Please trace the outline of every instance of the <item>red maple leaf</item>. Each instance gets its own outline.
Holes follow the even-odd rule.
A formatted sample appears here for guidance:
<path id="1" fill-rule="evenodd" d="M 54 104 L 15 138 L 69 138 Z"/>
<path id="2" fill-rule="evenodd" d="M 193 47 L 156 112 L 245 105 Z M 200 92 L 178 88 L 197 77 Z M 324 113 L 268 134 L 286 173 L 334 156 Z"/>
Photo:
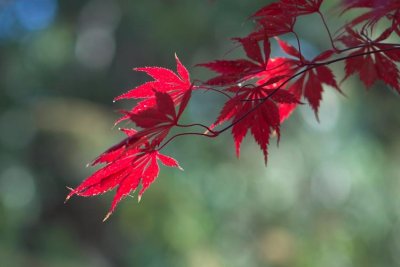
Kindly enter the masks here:
<path id="1" fill-rule="evenodd" d="M 287 9 L 278 5 L 276 9 L 274 6 L 273 11 L 267 9 L 263 12 L 259 12 L 257 18 L 257 22 L 258 26 L 255 31 L 251 33 L 248 37 L 259 41 L 266 37 L 265 36 L 273 37 L 281 35 L 288 33 L 293 32 L 294 26 L 296 21 L 296 17 Z M 275 15 L 268 15 L 268 13 L 275 13 Z"/>
<path id="2" fill-rule="evenodd" d="M 216 121 L 211 127 L 212 128 L 227 121 L 232 120 L 233 125 L 232 129 L 232 133 L 235 143 L 237 156 L 240 156 L 240 146 L 244 138 L 249 130 L 260 147 L 264 154 L 265 162 L 267 162 L 269 140 L 272 133 L 276 131 L 279 141 L 280 133 L 280 118 L 277 103 L 296 103 L 299 101 L 290 93 L 283 90 L 270 89 L 268 86 L 274 83 L 276 79 L 264 84 L 264 86 L 250 87 L 241 87 L 235 86 L 228 89 L 229 92 L 235 93 L 235 96 L 228 100 L 222 109 L 219 116 Z"/>
<path id="3" fill-rule="evenodd" d="M 86 197 L 102 194 L 117 187 L 116 193 L 112 202 L 110 210 L 104 219 L 104 221 L 111 215 L 120 201 L 129 194 L 135 191 L 141 184 L 141 189 L 138 195 L 139 202 L 143 194 L 147 189 L 155 180 L 158 176 L 159 172 L 159 168 L 157 160 L 160 160 L 165 166 L 181 168 L 177 161 L 152 149 L 148 142 L 145 141 L 138 145 L 136 136 L 137 132 L 135 130 L 123 129 L 129 135 L 124 141 L 111 148 L 98 157 L 93 164 L 106 163 L 107 165 L 95 172 L 69 193 L 66 200 L 75 195 Z"/>
<path id="4" fill-rule="evenodd" d="M 268 64 L 268 68 L 263 72 L 259 73 L 256 78 L 257 78 L 256 84 L 259 86 L 264 86 L 265 84 L 269 84 L 268 87 L 272 89 L 286 90 L 290 92 L 298 101 L 300 104 L 300 99 L 302 95 L 302 87 L 298 85 L 301 79 L 301 78 L 292 85 L 288 84 L 288 80 L 301 68 L 297 65 L 297 61 L 294 61 L 290 58 L 279 57 L 277 58 L 271 58 Z M 298 103 L 283 103 L 278 105 L 281 123 L 290 116 L 293 111 L 297 106 Z"/>
<path id="5" fill-rule="evenodd" d="M 371 8 L 368 11 L 358 16 L 346 25 L 349 27 L 353 27 L 361 23 L 365 22 L 363 28 L 367 27 L 373 28 L 381 19 L 386 18 L 390 21 L 392 21 L 392 26 L 391 26 L 393 30 L 398 30 L 398 18 L 400 10 L 400 2 L 397 0 L 343 0 L 343 12 L 356 8 Z"/>
<path id="6" fill-rule="evenodd" d="M 382 43 L 382 41 L 386 39 L 391 35 L 392 31 L 391 29 L 387 29 L 378 37 L 374 40 L 370 40 L 367 36 L 361 34 L 348 27 L 346 30 L 346 34 L 342 35 L 338 40 L 348 47 L 360 47 L 360 48 L 351 53 L 347 59 L 345 68 L 346 74 L 345 79 L 354 74 L 359 73 L 360 78 L 367 88 L 371 87 L 377 80 L 381 80 L 395 89 L 400 93 L 400 75 L 399 70 L 395 62 L 400 62 L 400 52 L 395 45 Z M 372 54 L 372 52 L 382 50 L 384 51 L 381 53 L 376 53 Z M 358 56 L 356 55 L 365 54 L 366 55 Z"/>
<path id="7" fill-rule="evenodd" d="M 292 14 L 297 16 L 311 14 L 317 12 L 319 12 L 323 0 L 281 0 L 280 2 L 282 3 L 283 7 L 289 10 Z"/>
<path id="8" fill-rule="evenodd" d="M 221 74 L 205 82 L 209 85 L 213 85 L 224 86 L 238 83 L 244 80 L 250 79 L 253 76 L 265 70 L 266 66 L 267 66 L 271 50 L 270 43 L 268 38 L 264 38 L 263 47 L 263 53 L 261 50 L 258 41 L 252 38 L 247 37 L 245 38 L 236 38 L 235 40 L 239 41 L 245 51 L 247 56 L 250 60 L 245 59 L 231 60 L 217 60 L 209 63 L 197 64 L 200 66 L 208 68 L 215 72 Z"/>
<path id="9" fill-rule="evenodd" d="M 262 40 L 266 36 L 273 37 L 292 32 L 294 28 L 295 23 L 298 16 L 319 12 L 319 10 L 323 0 L 281 0 L 281 1 L 269 4 L 263 7 L 253 14 L 251 17 L 256 19 L 258 26 L 254 32 L 249 35 L 249 38 L 252 38 L 256 40 Z"/>
<path id="10" fill-rule="evenodd" d="M 332 50 L 325 51 L 311 60 L 305 59 L 297 49 L 289 44 L 277 38 L 277 41 L 282 50 L 291 57 L 283 58 L 285 57 L 271 58 L 268 65 L 268 69 L 257 76 L 260 79 L 255 83 L 261 86 L 275 77 L 286 77 L 286 78 L 272 84 L 272 88 L 279 88 L 279 90 L 288 90 L 299 102 L 302 96 L 307 100 L 313 109 L 318 120 L 318 110 L 322 95 L 323 89 L 322 85 L 325 84 L 330 86 L 341 92 L 339 88 L 332 72 L 328 67 L 321 64 L 324 61 L 330 58 L 335 52 Z M 282 103 L 278 105 L 281 123 L 289 117 L 298 105 L 298 103 Z M 295 79 L 292 77 L 298 77 Z"/>
<path id="11" fill-rule="evenodd" d="M 141 185 L 141 189 L 138 195 L 138 200 L 158 176 L 159 172 L 158 159 L 166 166 L 180 168 L 178 163 L 174 159 L 162 154 L 156 149 L 169 132 L 172 127 L 176 125 L 190 99 L 192 89 L 187 71 L 176 56 L 179 77 L 165 68 L 145 68 L 145 71 L 158 80 L 142 85 L 120 98 L 138 97 L 147 99 L 143 101 L 151 101 L 151 105 L 144 108 L 137 108 L 132 111 L 125 111 L 125 117 L 136 124 L 142 130 L 121 129 L 128 137 L 101 154 L 92 164 L 106 163 L 106 165 L 90 176 L 68 194 L 67 200 L 74 195 L 87 197 L 102 194 L 117 187 L 116 193 L 109 212 L 104 220 L 108 218 L 122 199 Z M 175 96 L 175 101 L 171 96 Z"/>
<path id="12" fill-rule="evenodd" d="M 284 75 L 291 76 L 299 74 L 297 80 L 296 80 L 288 86 L 288 89 L 294 96 L 299 97 L 303 96 L 307 100 L 314 111 L 318 120 L 318 111 L 323 91 L 323 83 L 330 86 L 341 92 L 338 86 L 333 73 L 330 68 L 322 64 L 321 63 L 336 53 L 332 50 L 328 50 L 323 52 L 311 60 L 305 59 L 296 48 L 285 42 L 283 40 L 277 39 L 278 43 L 283 51 L 294 58 L 281 58 L 278 60 L 283 61 L 282 67 L 275 71 L 275 75 L 281 71 Z M 282 121 L 288 117 L 297 106 L 294 104 L 282 104 L 280 107 L 281 119 Z"/>
<path id="13" fill-rule="evenodd" d="M 175 105 L 180 103 L 184 94 L 193 89 L 193 87 L 190 81 L 190 74 L 175 54 L 177 74 L 168 69 L 160 67 L 148 67 L 136 68 L 133 70 L 144 72 L 153 78 L 154 80 L 143 84 L 115 98 L 114 101 L 125 99 L 142 99 L 130 112 L 130 114 L 139 112 L 153 107 L 156 103 L 155 92 L 161 92 L 168 93 L 172 98 Z M 125 116 L 118 120 L 116 124 L 124 120 L 129 119 L 129 115 L 124 112 Z"/>
<path id="14" fill-rule="evenodd" d="M 140 137 L 144 136 L 148 139 L 153 139 L 152 144 L 156 146 L 167 136 L 171 128 L 177 124 L 179 117 L 176 113 L 175 106 L 173 101 L 171 97 L 168 93 L 159 92 L 155 91 L 155 99 L 156 105 L 152 107 L 136 112 L 128 112 L 129 119 L 135 123 L 139 127 L 144 129 L 135 135 Z"/>
<path id="15" fill-rule="evenodd" d="M 271 27 L 273 25 L 279 28 L 279 25 L 274 23 L 278 20 L 276 19 L 282 20 L 291 21 L 298 16 L 319 12 L 323 0 L 280 0 L 280 1 L 269 4 L 263 7 L 254 13 L 251 17 L 256 19 L 262 25 L 270 23 Z M 269 28 L 274 32 L 279 35 L 279 31 L 273 28 Z M 289 26 L 287 29 L 292 30 Z M 273 22 L 268 22 L 268 20 L 271 21 Z M 268 32 L 269 34 L 272 32 Z"/>

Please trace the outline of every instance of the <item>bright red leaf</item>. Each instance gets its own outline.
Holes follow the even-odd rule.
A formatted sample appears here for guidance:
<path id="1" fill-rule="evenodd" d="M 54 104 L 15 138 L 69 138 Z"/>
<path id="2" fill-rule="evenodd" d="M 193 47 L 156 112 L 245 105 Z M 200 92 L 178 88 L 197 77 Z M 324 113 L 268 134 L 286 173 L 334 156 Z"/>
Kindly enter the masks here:
<path id="1" fill-rule="evenodd" d="M 176 167 L 181 169 L 177 161 L 172 158 L 162 154 L 155 150 L 137 149 L 127 146 L 123 146 L 116 150 L 109 152 L 105 152 L 102 157 L 108 164 L 93 174 L 85 180 L 77 187 L 71 191 L 67 197 L 67 200 L 74 195 L 87 197 L 102 194 L 117 187 L 116 193 L 112 202 L 110 210 L 104 219 L 105 220 L 112 214 L 118 204 L 123 198 L 132 193 L 141 185 L 141 189 L 138 195 L 139 202 L 143 194 L 147 189 L 155 180 L 158 176 L 159 172 L 158 159 L 165 165 L 171 167 Z M 114 155 L 109 158 L 105 155 L 112 153 Z M 118 153 L 118 157 L 114 156 Z"/>
<path id="2" fill-rule="evenodd" d="M 259 86 L 254 88 L 250 87 L 244 87 L 240 88 L 236 86 L 228 90 L 236 93 L 232 99 L 228 100 L 222 109 L 219 116 L 216 121 L 211 127 L 213 128 L 220 124 L 230 120 L 234 123 L 232 129 L 232 133 L 235 143 L 237 156 L 240 156 L 240 146 L 244 138 L 249 130 L 260 147 L 264 154 L 265 162 L 267 162 L 269 140 L 272 133 L 276 131 L 279 141 L 280 131 L 280 118 L 277 103 L 286 103 L 290 104 L 299 102 L 291 93 L 283 90 L 275 90 Z"/>
<path id="3" fill-rule="evenodd" d="M 115 101 L 123 99 L 143 99 L 128 113 L 137 113 L 150 108 L 156 105 L 156 101 L 155 92 L 159 92 L 168 93 L 171 97 L 173 99 L 174 105 L 178 105 L 187 91 L 191 91 L 193 87 L 190 81 L 190 76 L 187 70 L 175 54 L 177 74 L 168 69 L 160 67 L 148 67 L 136 68 L 133 70 L 144 72 L 153 78 L 154 80 L 141 85 L 115 98 Z M 126 115 L 119 119 L 116 123 L 129 119 L 129 114 L 123 113 Z"/>
<path id="4" fill-rule="evenodd" d="M 292 94 L 299 97 L 302 96 L 307 100 L 314 111 L 317 118 L 318 118 L 318 111 L 323 91 L 323 83 L 330 86 L 341 92 L 338 86 L 333 73 L 330 68 L 320 63 L 325 61 L 335 54 L 333 50 L 325 51 L 310 61 L 304 58 L 303 57 L 296 48 L 285 42 L 283 40 L 277 39 L 278 43 L 283 51 L 294 58 L 288 58 L 283 60 L 284 64 L 282 68 L 285 75 L 289 75 L 293 73 L 299 73 L 298 79 L 287 88 Z M 296 106 L 292 104 L 288 106 L 284 104 L 280 106 L 282 116 L 281 117 L 282 121 L 289 116 Z M 287 73 L 289 69 L 291 73 Z"/>
<path id="5" fill-rule="evenodd" d="M 207 63 L 199 64 L 197 65 L 200 66 L 205 67 L 220 74 L 218 76 L 211 79 L 206 82 L 209 85 L 225 86 L 235 84 L 248 79 L 265 70 L 267 66 L 270 55 L 270 43 L 268 38 L 265 38 L 263 44 L 263 53 L 257 40 L 248 37 L 246 38 L 236 38 L 236 40 L 240 42 L 247 55 L 251 60 L 244 59 L 234 60 L 219 60 Z"/>
<path id="6" fill-rule="evenodd" d="M 171 128 L 176 125 L 179 118 L 176 113 L 174 103 L 171 97 L 168 93 L 155 92 L 155 99 L 156 105 L 152 107 L 136 112 L 137 113 L 131 112 L 127 113 L 130 120 L 143 130 L 137 133 L 136 136 L 144 136 L 148 139 L 152 139 L 152 144 L 156 146 L 161 143 L 168 134 Z"/>

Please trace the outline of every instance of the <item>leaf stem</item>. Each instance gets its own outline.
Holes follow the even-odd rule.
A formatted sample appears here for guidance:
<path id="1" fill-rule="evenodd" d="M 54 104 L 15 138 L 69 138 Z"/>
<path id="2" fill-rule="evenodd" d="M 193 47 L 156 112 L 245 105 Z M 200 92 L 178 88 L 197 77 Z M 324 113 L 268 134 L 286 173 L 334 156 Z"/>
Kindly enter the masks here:
<path id="1" fill-rule="evenodd" d="M 283 82 L 275 89 L 269 94 L 263 98 L 248 100 L 251 101 L 259 101 L 257 104 L 239 118 L 235 120 L 230 124 L 220 130 L 216 131 L 208 131 L 212 134 L 190 132 L 177 134 L 168 139 L 163 145 L 158 148 L 158 151 L 162 149 L 169 143 L 175 139 L 181 136 L 195 135 L 207 137 L 214 138 L 218 136 L 222 133 L 228 130 L 241 121 L 263 104 L 277 92 L 282 89 L 284 85 L 285 85 L 297 77 L 312 69 L 318 68 L 320 66 L 324 66 L 343 61 L 350 58 L 354 58 L 367 55 L 381 53 L 388 51 L 396 50 L 400 49 L 400 45 L 395 45 L 395 47 L 384 49 L 370 51 L 353 55 L 349 55 L 331 60 L 319 63 L 308 64 L 306 68 L 290 77 Z M 188 125 L 180 125 L 184 127 L 199 126 L 205 128 L 201 124 L 192 124 Z M 263 84 L 259 86 L 263 87 Z M 206 128 L 210 127 L 205 127 Z"/>
<path id="2" fill-rule="evenodd" d="M 195 132 L 188 132 L 186 133 L 180 133 L 175 135 L 171 137 L 162 145 L 157 149 L 158 151 L 162 150 L 165 146 L 178 137 L 183 136 L 187 136 L 191 135 L 202 136 L 209 137 L 213 138 L 218 136 L 219 134 L 219 132 L 214 132 L 214 134 L 197 133 Z"/>
<path id="3" fill-rule="evenodd" d="M 303 59 L 304 59 L 302 52 L 301 45 L 301 43 L 299 37 L 295 31 L 292 31 L 292 32 L 294 35 L 297 42 L 298 47 L 300 55 L 300 59 L 299 57 L 301 63 L 304 65 L 305 64 Z"/>
<path id="4" fill-rule="evenodd" d="M 328 33 L 332 48 L 336 51 L 337 51 L 337 49 L 334 43 L 334 41 L 331 33 L 324 16 L 320 11 L 319 9 L 317 13 L 319 14 L 319 15 L 327 32 Z"/>
<path id="5" fill-rule="evenodd" d="M 203 89 L 207 91 L 210 91 L 208 90 L 213 91 L 219 93 L 230 99 L 232 98 L 231 96 L 224 92 L 214 88 L 203 85 L 197 86 L 198 89 Z"/>
<path id="6" fill-rule="evenodd" d="M 176 124 L 177 127 L 186 128 L 198 126 L 203 128 L 207 130 L 209 132 L 213 134 L 217 133 L 210 128 L 205 125 L 199 123 L 195 123 L 193 124 Z"/>
<path id="7" fill-rule="evenodd" d="M 252 108 L 247 112 L 241 116 L 241 117 L 234 121 L 229 125 L 218 131 L 219 135 L 220 134 L 226 131 L 241 121 L 260 106 L 267 100 L 270 98 L 285 85 L 295 78 L 312 69 L 316 68 L 320 66 L 324 66 L 328 65 L 348 59 L 362 56 L 366 55 L 379 53 L 393 50 L 400 49 L 400 47 L 394 47 L 396 48 L 391 48 L 372 51 L 370 51 L 358 54 L 351 55 L 339 58 L 324 62 L 319 63 L 315 63 L 311 65 L 305 69 L 295 74 L 286 80 L 275 89 L 267 96 L 263 98 L 248 100 L 251 101 L 261 101 L 258 103 Z M 264 85 L 259 85 L 262 86 Z"/>

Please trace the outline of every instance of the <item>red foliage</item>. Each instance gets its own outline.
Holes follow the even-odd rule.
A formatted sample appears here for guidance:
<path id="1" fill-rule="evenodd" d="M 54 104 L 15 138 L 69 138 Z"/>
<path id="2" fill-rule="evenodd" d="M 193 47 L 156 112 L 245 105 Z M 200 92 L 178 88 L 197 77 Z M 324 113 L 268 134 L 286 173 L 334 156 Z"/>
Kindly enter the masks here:
<path id="1" fill-rule="evenodd" d="M 99 156 L 91 165 L 103 163 L 107 164 L 84 181 L 69 193 L 67 200 L 74 195 L 83 196 L 92 196 L 104 193 L 117 187 L 116 193 L 109 212 L 104 220 L 110 216 L 119 202 L 141 185 L 141 189 L 138 195 L 139 200 L 144 192 L 154 181 L 158 177 L 159 171 L 157 160 L 170 167 L 177 167 L 182 169 L 174 159 L 160 153 L 157 149 L 159 145 L 167 136 L 171 128 L 177 124 L 180 117 L 190 100 L 192 87 L 187 70 L 176 56 L 178 76 L 169 69 L 154 67 L 150 67 L 135 69 L 140 71 L 144 71 L 156 80 L 148 82 L 120 96 L 116 100 L 127 98 L 145 98 L 130 111 L 125 111 L 124 119 L 128 119 L 136 124 L 142 130 L 138 131 L 131 129 L 121 129 L 128 137 Z M 175 107 L 179 106 L 177 113 Z"/>
<path id="2" fill-rule="evenodd" d="M 288 58 L 282 59 L 285 68 L 280 68 L 284 71 L 290 70 L 290 73 L 300 73 L 297 80 L 290 86 L 289 90 L 295 95 L 299 97 L 302 96 L 307 100 L 314 111 L 317 117 L 319 105 L 322 98 L 323 84 L 331 86 L 340 91 L 335 79 L 334 75 L 329 67 L 326 66 L 322 63 L 335 54 L 334 50 L 328 50 L 322 53 L 310 61 L 306 60 L 297 49 L 283 41 L 278 39 L 278 43 L 284 52 L 296 59 Z M 290 113 L 297 106 L 291 105 L 292 110 L 284 111 Z M 287 109 L 288 105 L 283 105 L 281 109 Z"/>
<path id="3" fill-rule="evenodd" d="M 179 104 L 184 94 L 192 89 L 189 73 L 176 55 L 175 56 L 177 67 L 177 74 L 168 69 L 160 67 L 148 67 L 136 68 L 133 70 L 144 72 L 153 78 L 154 80 L 139 86 L 115 98 L 114 101 L 125 99 L 142 99 L 130 112 L 130 114 L 142 111 L 155 105 L 156 101 L 155 96 L 156 92 L 161 92 L 168 93 L 175 103 Z M 129 118 L 129 114 L 124 114 L 126 115 L 116 122 L 118 123 Z"/>
<path id="4" fill-rule="evenodd" d="M 245 38 L 239 38 L 235 39 L 240 42 L 244 49 L 248 58 L 252 60 L 243 59 L 235 60 L 219 60 L 212 62 L 208 63 L 198 64 L 198 66 L 206 67 L 220 74 L 220 75 L 205 82 L 209 85 L 216 85 L 221 86 L 233 84 L 237 83 L 250 78 L 255 75 L 265 70 L 267 66 L 271 52 L 269 39 L 265 39 L 263 43 L 264 59 L 261 51 L 258 41 L 250 37 Z"/>
<path id="5" fill-rule="evenodd" d="M 400 44 L 385 42 L 390 37 L 400 38 L 400 0 L 343 0 L 341 4 L 342 12 L 362 8 L 363 12 L 342 27 L 337 36 L 332 36 L 328 28 L 324 17 L 320 10 L 323 0 L 281 0 L 261 8 L 250 17 L 256 22 L 254 30 L 246 37 L 233 39 L 243 49 L 247 57 L 231 60 L 218 60 L 198 65 L 217 73 L 216 77 L 195 85 L 190 80 L 189 72 L 176 56 L 177 73 L 165 68 L 157 67 L 147 67 L 134 69 L 146 73 L 154 79 L 131 90 L 115 99 L 141 99 L 130 111 L 123 111 L 124 116 L 118 121 L 127 120 L 135 124 L 139 130 L 121 129 L 127 136 L 124 140 L 107 150 L 94 161 L 93 165 L 101 163 L 106 165 L 85 180 L 68 194 L 67 199 L 74 195 L 91 196 L 102 194 L 111 189 L 117 188 L 107 219 L 121 200 L 141 186 L 138 196 L 139 200 L 142 195 L 158 176 L 159 172 L 158 161 L 169 167 L 179 167 L 177 161 L 159 152 L 170 142 L 181 135 L 200 135 L 210 137 L 216 137 L 227 130 L 231 130 L 238 157 L 243 139 L 249 131 L 262 150 L 266 163 L 270 138 L 275 133 L 280 139 L 280 124 L 290 116 L 303 98 L 307 101 L 318 117 L 318 110 L 322 99 L 323 85 L 328 85 L 341 92 L 329 64 L 345 61 L 345 75 L 344 80 L 357 73 L 367 89 L 378 80 L 400 92 L 400 76 L 398 66 L 400 59 Z M 228 98 L 215 121 L 210 127 L 197 123 L 185 125 L 180 122 L 194 90 L 207 90 L 222 94 Z M 295 23 L 299 16 L 307 15 L 317 13 L 330 38 L 331 48 L 321 53 L 312 60 L 306 59 L 301 50 L 301 41 L 294 30 Z M 206 133 L 192 132 L 179 133 L 168 137 L 172 128 L 203 127 Z M 287 57 L 271 57 L 271 44 L 275 40 Z M 297 48 L 276 37 L 292 33 L 296 38 Z M 376 32 L 381 22 L 385 29 L 381 32 Z"/>
<path id="6" fill-rule="evenodd" d="M 264 155 L 265 162 L 267 162 L 267 147 L 269 143 L 270 135 L 275 131 L 278 136 L 278 141 L 280 136 L 280 118 L 279 114 L 278 103 L 293 104 L 298 103 L 298 99 L 289 92 L 285 91 L 268 88 L 268 85 L 273 84 L 277 80 L 271 80 L 262 86 L 252 87 L 239 87 L 237 86 L 227 89 L 231 92 L 235 93 L 234 97 L 227 101 L 215 123 L 211 126 L 214 127 L 227 121 L 232 120 L 234 124 L 232 128 L 232 134 L 235 141 L 237 157 L 239 156 L 241 143 L 249 130 L 260 147 Z"/>
<path id="7" fill-rule="evenodd" d="M 388 38 L 391 34 L 393 30 L 389 28 L 374 40 L 370 40 L 368 37 L 361 34 L 350 28 L 346 28 L 346 34 L 342 35 L 339 39 L 346 47 L 361 47 L 350 53 L 345 62 L 346 64 L 345 68 L 346 74 L 345 79 L 358 72 L 361 80 L 367 88 L 371 87 L 377 80 L 381 80 L 388 85 L 394 88 L 400 93 L 400 87 L 399 80 L 400 78 L 399 71 L 395 62 L 399 62 L 400 60 L 398 50 L 390 50 L 397 47 L 391 44 L 385 44 L 381 42 Z M 370 51 L 384 51 L 381 53 L 369 54 Z M 362 56 L 352 57 L 360 54 L 366 54 Z"/>

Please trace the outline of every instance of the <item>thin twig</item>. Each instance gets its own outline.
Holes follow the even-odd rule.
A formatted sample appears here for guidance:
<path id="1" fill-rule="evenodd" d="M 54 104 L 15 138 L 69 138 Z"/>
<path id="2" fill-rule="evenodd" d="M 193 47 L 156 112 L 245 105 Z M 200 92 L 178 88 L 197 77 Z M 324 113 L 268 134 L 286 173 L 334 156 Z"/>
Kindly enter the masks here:
<path id="1" fill-rule="evenodd" d="M 312 69 L 318 68 L 320 66 L 324 66 L 339 62 L 350 58 L 354 58 L 367 55 L 381 53 L 388 51 L 400 49 L 400 45 L 396 45 L 396 47 L 392 47 L 387 49 L 383 49 L 371 51 L 366 52 L 342 57 L 324 62 L 319 63 L 315 63 L 309 66 L 305 69 L 295 74 L 286 80 L 275 89 L 267 96 L 263 98 L 257 99 L 253 99 L 250 101 L 259 101 L 257 104 L 239 118 L 220 130 L 216 131 L 210 132 L 212 134 L 198 133 L 192 133 L 194 132 L 176 134 L 170 138 L 160 147 L 157 149 L 159 150 L 163 149 L 166 145 L 178 137 L 183 136 L 194 135 L 207 137 L 214 138 L 218 136 L 222 133 L 228 130 L 241 121 L 254 111 L 275 94 L 285 85 L 297 77 Z M 261 87 L 264 85 L 260 85 Z"/>
<path id="2" fill-rule="evenodd" d="M 325 19 L 325 18 L 322 13 L 318 10 L 318 12 L 317 12 L 319 15 L 329 36 L 329 37 L 331 44 L 332 48 L 336 51 L 337 51 L 337 49 L 334 43 L 332 35 Z"/>
<path id="3" fill-rule="evenodd" d="M 226 131 L 241 121 L 260 106 L 267 100 L 270 98 L 286 84 L 295 78 L 312 69 L 316 68 L 320 66 L 324 66 L 328 65 L 348 59 L 362 56 L 366 55 L 379 53 L 388 51 L 393 50 L 400 49 L 400 47 L 396 47 L 394 48 L 384 49 L 372 51 L 370 51 L 363 53 L 343 57 L 328 61 L 319 63 L 315 63 L 313 66 L 309 66 L 309 67 L 297 73 L 288 79 L 286 80 L 278 87 L 264 98 L 249 100 L 252 101 L 261 101 L 258 103 L 252 108 L 247 112 L 244 114 L 239 118 L 231 123 L 231 124 L 220 130 L 217 132 L 220 134 Z"/>
<path id="4" fill-rule="evenodd" d="M 220 134 L 217 132 L 214 133 L 216 134 L 209 134 L 201 133 L 190 132 L 186 133 L 183 133 L 177 134 L 171 137 L 161 146 L 157 149 L 159 151 L 163 149 L 166 145 L 178 137 L 183 136 L 187 136 L 191 135 L 202 136 L 209 137 L 214 138 L 212 137 L 216 137 Z"/>
<path id="5" fill-rule="evenodd" d="M 217 133 L 210 128 L 205 125 L 199 123 L 195 123 L 193 124 L 178 124 L 175 126 L 183 128 L 188 128 L 197 126 L 201 127 L 205 129 L 209 132 L 213 134 Z"/>

